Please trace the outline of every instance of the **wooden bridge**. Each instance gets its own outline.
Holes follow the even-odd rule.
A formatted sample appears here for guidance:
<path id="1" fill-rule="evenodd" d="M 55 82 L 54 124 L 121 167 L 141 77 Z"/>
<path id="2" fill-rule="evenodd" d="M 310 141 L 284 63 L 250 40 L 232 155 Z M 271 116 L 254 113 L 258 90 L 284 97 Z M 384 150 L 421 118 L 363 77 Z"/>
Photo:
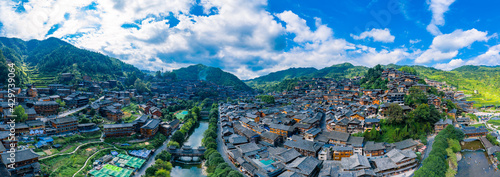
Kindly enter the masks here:
<path id="1" fill-rule="evenodd" d="M 200 157 L 204 156 L 204 153 L 206 149 L 202 146 L 201 146 L 196 149 L 194 149 L 190 146 L 186 146 L 188 145 L 181 147 L 180 149 L 174 146 L 170 146 L 168 147 L 168 151 L 172 156 L 173 158 L 184 157 Z"/>

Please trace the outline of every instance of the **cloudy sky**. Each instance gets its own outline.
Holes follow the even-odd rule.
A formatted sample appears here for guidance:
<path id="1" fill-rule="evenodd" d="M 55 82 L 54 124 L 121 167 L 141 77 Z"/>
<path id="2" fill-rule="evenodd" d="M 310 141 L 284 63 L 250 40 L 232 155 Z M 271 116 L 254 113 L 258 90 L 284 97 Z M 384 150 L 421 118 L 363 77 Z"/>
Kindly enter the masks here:
<path id="1" fill-rule="evenodd" d="M 291 67 L 314 67 L 319 69 L 338 63 L 349 62 L 355 65 L 371 66 L 390 63 L 412 65 L 424 65 L 446 70 L 450 70 L 463 65 L 500 65 L 500 44 L 498 36 L 500 29 L 500 17 L 496 12 L 500 5 L 500 1 L 472 0 L 358 0 L 354 1 L 308 0 L 250 0 L 119 0 L 0 0 L 0 36 L 21 38 L 25 40 L 53 37 L 62 39 L 78 47 L 99 52 L 120 59 L 141 69 L 156 70 L 170 70 L 198 63 L 221 68 L 234 74 L 244 80 Z"/>

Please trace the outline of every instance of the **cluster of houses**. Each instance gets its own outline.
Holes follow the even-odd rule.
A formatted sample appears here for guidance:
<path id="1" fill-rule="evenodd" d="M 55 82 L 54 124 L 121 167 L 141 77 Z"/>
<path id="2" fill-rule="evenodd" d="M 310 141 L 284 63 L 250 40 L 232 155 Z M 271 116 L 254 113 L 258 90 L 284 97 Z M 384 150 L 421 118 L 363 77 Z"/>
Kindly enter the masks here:
<path id="1" fill-rule="evenodd" d="M 169 122 L 163 122 L 161 119 L 153 118 L 149 115 L 142 115 L 132 122 L 131 123 L 103 124 L 103 138 L 118 137 L 126 137 L 130 136 L 134 134 L 138 134 L 145 138 L 151 138 L 159 132 L 165 135 L 165 136 L 169 136 L 173 131 L 179 127 L 180 122 L 177 118 Z"/>
<path id="2" fill-rule="evenodd" d="M 200 99 L 201 96 L 215 100 L 224 100 L 228 98 L 242 98 L 249 95 L 253 95 L 253 91 L 244 91 L 235 89 L 231 86 L 226 86 L 218 85 L 214 83 L 200 80 L 183 80 L 171 81 L 159 80 L 151 83 L 151 91 L 156 94 L 158 94 L 162 97 L 169 98 L 190 100 L 191 99 Z"/>
<path id="3" fill-rule="evenodd" d="M 350 176 L 391 176 L 410 172 L 418 166 L 417 151 L 423 151 L 423 144 L 418 141 L 407 139 L 400 142 L 392 143 L 365 141 L 363 137 L 352 136 L 356 133 L 368 131 L 372 129 L 380 130 L 380 120 L 385 118 L 385 114 L 390 104 L 395 103 L 400 105 L 405 113 L 409 112 L 414 109 L 404 104 L 404 96 L 409 94 L 410 88 L 415 88 L 426 92 L 433 87 L 437 86 L 438 91 L 446 92 L 444 96 L 428 94 L 428 103 L 440 108 L 461 124 L 467 124 L 468 120 L 457 115 L 457 110 L 448 110 L 446 104 L 446 98 L 461 107 L 463 111 L 473 111 L 472 106 L 473 102 L 455 99 L 455 92 L 444 84 L 429 80 L 432 85 L 421 84 L 419 76 L 389 68 L 383 71 L 381 78 L 388 81 L 386 90 L 361 88 L 358 81 L 362 78 L 337 80 L 325 78 L 316 78 L 299 81 L 292 90 L 271 94 L 275 99 L 275 103 L 265 103 L 256 98 L 253 102 L 226 104 L 219 105 L 220 112 L 221 132 L 228 158 L 239 167 L 241 171 L 249 176 Z M 470 137 L 483 135 L 483 127 L 474 129 L 464 126 L 463 131 Z M 437 132 L 445 127 L 438 122 L 436 126 Z M 452 119 L 442 120 L 448 122 Z"/>
<path id="4" fill-rule="evenodd" d="M 305 110 L 291 105 L 277 108 L 261 109 L 249 109 L 249 104 L 220 104 L 219 108 L 220 116 L 221 136 L 224 142 L 224 148 L 230 161 L 239 167 L 240 171 L 248 176 L 333 176 L 337 177 L 345 175 L 358 176 L 387 176 L 399 174 L 413 170 L 418 165 L 416 157 L 417 147 L 423 145 L 417 141 L 410 139 L 394 143 L 381 143 L 370 141 L 365 141 L 363 137 L 353 136 L 349 133 L 321 128 L 326 116 L 320 109 Z"/>

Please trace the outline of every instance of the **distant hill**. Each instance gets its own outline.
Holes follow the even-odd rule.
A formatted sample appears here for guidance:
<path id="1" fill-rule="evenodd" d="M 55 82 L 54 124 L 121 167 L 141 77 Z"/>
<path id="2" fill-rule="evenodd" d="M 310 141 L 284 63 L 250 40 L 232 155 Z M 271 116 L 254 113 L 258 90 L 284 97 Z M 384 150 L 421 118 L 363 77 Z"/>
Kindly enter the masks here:
<path id="1" fill-rule="evenodd" d="M 467 100 L 476 101 L 476 106 L 489 105 L 500 105 L 500 66 L 473 66 L 469 65 L 460 67 L 450 71 L 444 71 L 430 67 L 414 65 L 409 67 L 414 68 L 419 76 L 423 78 L 426 78 L 446 83 L 457 88 L 462 91 L 471 96 L 467 98 Z M 324 68 L 305 75 L 305 68 L 293 68 L 276 72 L 250 80 L 246 81 L 246 83 L 255 89 L 259 89 L 268 92 L 278 89 L 280 91 L 288 87 L 287 85 L 293 84 L 299 77 L 314 78 L 335 78 L 339 79 L 346 78 L 352 78 L 356 76 L 363 76 L 369 68 L 362 66 L 355 66 L 349 63 L 344 63 Z M 392 68 L 399 69 L 404 67 L 400 65 L 390 64 L 388 65 L 383 65 L 382 68 Z M 474 94 L 474 90 L 478 90 L 478 94 Z M 311 68 L 309 71 L 313 71 Z"/>
<path id="2" fill-rule="evenodd" d="M 9 73 L 7 64 L 6 59 L 3 54 L 2 50 L 0 50 L 0 73 L 1 79 L 0 83 L 5 84 L 7 83 L 7 77 L 6 77 L 8 74 Z"/>
<path id="3" fill-rule="evenodd" d="M 78 48 L 68 43 L 56 38 L 49 38 L 45 40 L 36 40 L 24 41 L 20 39 L 0 37 L 0 48 L 6 58 L 14 63 L 27 73 L 30 82 L 43 85 L 52 82 L 57 82 L 57 78 L 60 73 L 73 73 L 77 77 L 89 76 L 96 80 L 101 80 L 116 79 L 120 77 L 125 77 L 133 73 L 138 75 L 142 75 L 141 71 L 132 65 L 123 62 L 117 59 L 106 56 L 102 54 Z"/>
<path id="4" fill-rule="evenodd" d="M 329 67 L 324 68 L 317 71 L 308 75 L 306 75 L 307 77 L 318 78 L 350 78 L 363 75 L 368 69 L 367 67 L 361 66 L 355 66 L 350 63 L 343 63 L 341 64 L 333 65 Z"/>
<path id="5" fill-rule="evenodd" d="M 318 70 L 314 68 L 292 68 L 284 70 L 271 73 L 270 74 L 253 79 L 244 81 L 253 88 L 256 89 L 262 90 L 266 92 L 275 90 L 280 91 L 285 88 L 287 88 L 287 84 L 295 82 L 289 79 L 306 78 L 350 78 L 363 75 L 369 68 L 362 66 L 355 66 L 350 63 L 343 63 L 328 67 Z"/>
<path id="6" fill-rule="evenodd" d="M 319 71 L 315 68 L 310 67 L 308 68 L 291 68 L 284 70 L 279 71 L 270 73 L 267 75 L 248 80 L 248 81 L 259 82 L 269 82 L 280 81 L 284 79 L 290 78 L 294 78 L 303 76 L 308 75 L 317 71 Z"/>
<path id="7" fill-rule="evenodd" d="M 464 92 L 464 93 L 472 96 L 466 99 L 468 100 L 477 102 L 476 106 L 491 105 L 500 105 L 500 66 L 475 66 L 467 65 L 455 69 L 450 71 L 444 71 L 432 68 L 421 66 L 413 66 L 421 76 L 430 79 L 440 81 L 444 81 L 448 84 L 453 86 Z M 478 94 L 474 94 L 474 90 L 478 90 Z"/>
<path id="8" fill-rule="evenodd" d="M 193 65 L 186 67 L 171 71 L 177 75 L 177 79 L 186 80 L 202 80 L 212 82 L 219 85 L 229 86 L 233 86 L 237 90 L 253 90 L 251 88 L 234 75 L 230 73 L 224 71 L 219 68 L 211 67 L 200 64 Z"/>

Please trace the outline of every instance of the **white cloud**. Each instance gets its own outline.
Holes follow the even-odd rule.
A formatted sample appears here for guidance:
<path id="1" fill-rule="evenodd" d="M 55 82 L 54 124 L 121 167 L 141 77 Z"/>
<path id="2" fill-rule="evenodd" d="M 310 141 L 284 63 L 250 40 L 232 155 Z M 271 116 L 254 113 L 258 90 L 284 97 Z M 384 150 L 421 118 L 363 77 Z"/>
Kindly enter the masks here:
<path id="1" fill-rule="evenodd" d="M 353 35 L 355 34 L 350 34 L 351 36 L 352 37 L 357 40 L 368 38 L 373 38 L 374 41 L 383 42 L 387 43 L 394 42 L 395 37 L 394 36 L 390 34 L 390 30 L 388 28 L 382 29 L 375 29 L 375 28 L 368 31 L 362 32 L 359 36 Z"/>
<path id="2" fill-rule="evenodd" d="M 500 65 L 500 44 L 491 47 L 484 53 L 476 57 L 471 59 L 466 62 L 467 65 L 487 65 L 491 66 Z"/>
<path id="3" fill-rule="evenodd" d="M 458 50 L 463 48 L 468 47 L 473 43 L 477 41 L 484 41 L 482 42 L 488 41 L 491 36 L 486 36 L 489 34 L 486 32 L 482 32 L 475 29 L 471 29 L 466 31 L 459 29 L 449 34 L 443 34 L 435 37 L 430 47 L 418 57 L 416 58 L 415 63 L 421 64 L 422 63 L 427 63 L 433 61 L 437 61 L 441 60 L 450 59 L 458 55 Z M 496 34 L 491 35 L 496 37 Z"/>
<path id="4" fill-rule="evenodd" d="M 439 29 L 438 26 L 443 26 L 445 23 L 444 17 L 444 13 L 448 11 L 450 5 L 456 0 L 427 0 L 427 4 L 429 5 L 429 9 L 432 13 L 432 19 L 430 23 L 427 27 L 427 30 L 432 34 L 436 36 L 442 34 Z"/>
<path id="5" fill-rule="evenodd" d="M 317 42 L 324 41 L 330 38 L 333 34 L 332 30 L 325 25 L 321 24 L 320 20 L 316 17 L 316 24 L 317 30 L 313 33 L 307 25 L 305 20 L 301 18 L 297 15 L 290 11 L 285 11 L 276 15 L 278 18 L 286 23 L 286 30 L 287 32 L 296 34 L 294 41 L 297 42 L 304 42 L 308 41 Z"/>
<path id="6" fill-rule="evenodd" d="M 434 65 L 434 68 L 445 70 L 447 70 L 448 71 L 464 65 L 465 63 L 466 62 L 461 59 L 454 59 L 452 60 L 448 63 L 439 63 Z"/>
<path id="7" fill-rule="evenodd" d="M 411 44 L 415 44 L 421 42 L 421 40 L 419 39 L 411 40 L 410 38 L 409 43 Z"/>
<path id="8" fill-rule="evenodd" d="M 162 69 L 172 70 L 192 64 L 202 63 L 219 67 L 236 75 L 242 79 L 247 79 L 290 67 L 313 67 L 320 68 L 349 61 L 356 65 L 372 66 L 378 64 L 396 63 L 413 55 L 404 48 L 378 50 L 368 46 L 353 44 L 341 38 L 335 38 L 332 29 L 321 22 L 321 18 L 315 18 L 315 31 L 306 25 L 306 21 L 291 11 L 274 14 L 266 12 L 267 0 L 250 1 L 240 0 L 203 0 L 198 4 L 193 0 L 174 0 L 166 3 L 162 0 L 152 0 L 141 2 L 134 0 L 101 0 L 97 1 L 87 0 L 76 1 L 54 0 L 32 0 L 25 4 L 26 12 L 22 13 L 15 12 L 16 3 L 9 1 L 0 1 L 0 21 L 3 25 L 0 35 L 25 39 L 43 39 L 51 36 L 61 38 L 79 47 L 116 57 L 141 69 L 157 70 Z M 394 38 L 387 29 L 372 29 L 366 36 L 382 42 L 393 42 Z M 189 12 L 194 5 L 202 5 L 204 15 L 194 15 Z M 47 36 L 48 31 L 56 24 L 60 27 L 52 34 Z M 171 25 L 170 15 L 179 21 L 175 26 Z M 134 24 L 137 28 L 121 28 L 125 24 Z M 294 36 L 292 45 L 286 40 L 287 36 Z M 94 1 L 95 5 L 94 9 L 84 9 Z M 290 49 L 284 49 L 288 45 Z"/>

